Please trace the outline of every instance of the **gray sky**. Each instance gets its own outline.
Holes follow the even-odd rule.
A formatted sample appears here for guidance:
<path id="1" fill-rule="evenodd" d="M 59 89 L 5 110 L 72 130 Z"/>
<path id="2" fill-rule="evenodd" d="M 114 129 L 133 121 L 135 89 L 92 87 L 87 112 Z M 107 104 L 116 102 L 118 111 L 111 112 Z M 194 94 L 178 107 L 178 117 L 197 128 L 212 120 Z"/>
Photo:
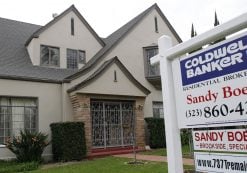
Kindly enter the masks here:
<path id="1" fill-rule="evenodd" d="M 73 3 L 88 22 L 101 37 L 106 37 L 127 22 L 140 13 L 156 2 L 177 32 L 184 41 L 190 38 L 191 23 L 193 22 L 196 30 L 198 34 L 205 32 L 213 27 L 214 17 L 214 11 L 216 10 L 221 24 L 237 16 L 247 12 L 247 0 L 0 0 L 0 17 L 22 21 L 35 24 L 44 25 L 52 19 L 52 13 L 57 13 L 59 14 L 69 7 Z"/>

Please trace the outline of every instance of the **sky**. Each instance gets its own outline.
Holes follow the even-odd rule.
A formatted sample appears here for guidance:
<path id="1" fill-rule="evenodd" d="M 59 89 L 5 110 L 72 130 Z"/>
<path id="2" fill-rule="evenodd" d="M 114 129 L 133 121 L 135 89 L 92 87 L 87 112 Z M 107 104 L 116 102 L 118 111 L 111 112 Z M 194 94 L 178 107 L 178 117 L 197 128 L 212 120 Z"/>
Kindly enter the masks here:
<path id="1" fill-rule="evenodd" d="M 0 0 L 0 17 L 16 20 L 39 25 L 44 25 L 52 19 L 52 14 L 55 13 L 59 14 L 74 4 L 79 11 L 99 36 L 106 37 L 143 11 L 155 3 L 157 3 L 164 14 L 182 39 L 184 42 L 190 38 L 191 26 L 192 22 L 198 35 L 210 29 L 213 28 L 215 10 L 216 10 L 220 23 L 226 22 L 235 17 L 247 12 L 247 0 Z"/>

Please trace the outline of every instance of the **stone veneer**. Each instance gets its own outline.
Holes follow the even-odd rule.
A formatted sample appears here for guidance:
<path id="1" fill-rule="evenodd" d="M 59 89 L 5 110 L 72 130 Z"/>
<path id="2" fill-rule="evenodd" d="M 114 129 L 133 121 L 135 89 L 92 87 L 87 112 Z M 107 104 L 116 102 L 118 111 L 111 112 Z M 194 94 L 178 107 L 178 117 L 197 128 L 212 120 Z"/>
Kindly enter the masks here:
<path id="1" fill-rule="evenodd" d="M 92 147 L 92 132 L 91 127 L 92 129 L 90 110 L 90 101 L 92 97 L 92 99 L 96 99 L 103 100 L 101 99 L 107 100 L 105 99 L 118 101 L 121 100 L 128 100 L 135 101 L 134 104 L 135 113 L 136 119 L 136 125 L 135 129 L 136 133 L 136 144 L 138 148 L 144 148 L 145 144 L 145 140 L 144 119 L 144 114 L 143 109 L 145 98 L 143 97 L 136 97 L 116 96 L 97 95 L 81 94 L 70 94 L 70 98 L 72 103 L 74 115 L 73 114 L 74 120 L 75 121 L 80 121 L 84 122 L 86 142 L 87 147 L 88 155 L 90 155 Z"/>

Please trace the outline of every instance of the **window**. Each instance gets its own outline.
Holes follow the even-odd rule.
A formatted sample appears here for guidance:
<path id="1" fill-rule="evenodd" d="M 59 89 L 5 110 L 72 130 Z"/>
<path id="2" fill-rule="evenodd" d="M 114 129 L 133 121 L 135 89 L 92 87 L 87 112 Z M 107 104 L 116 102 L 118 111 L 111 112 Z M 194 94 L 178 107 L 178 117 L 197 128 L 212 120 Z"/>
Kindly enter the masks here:
<path id="1" fill-rule="evenodd" d="M 150 48 L 146 48 L 145 51 L 146 67 L 147 67 L 146 71 L 146 75 L 149 76 L 159 76 L 160 74 L 160 70 L 159 63 L 155 64 L 156 65 L 151 65 L 150 60 L 152 57 L 158 54 L 158 47 L 148 47 Z"/>
<path id="2" fill-rule="evenodd" d="M 83 64 L 87 63 L 86 62 L 85 51 L 71 49 L 67 49 L 67 68 L 72 69 L 78 69 L 78 63 Z"/>
<path id="3" fill-rule="evenodd" d="M 85 51 L 79 50 L 78 49 L 79 59 L 79 63 L 81 64 L 85 64 L 86 62 L 86 55 Z"/>
<path id="4" fill-rule="evenodd" d="M 20 131 L 26 129 L 30 131 L 37 131 L 37 115 L 38 117 L 37 108 L 37 99 L 31 98 L 16 98 L 0 97 L 0 145 L 5 144 L 7 139 L 19 135 Z"/>
<path id="5" fill-rule="evenodd" d="M 159 32 L 158 29 L 158 22 L 157 17 L 154 18 L 155 28 L 155 32 L 158 33 Z"/>
<path id="6" fill-rule="evenodd" d="M 74 35 L 74 20 L 75 19 L 71 18 L 71 35 Z"/>
<path id="7" fill-rule="evenodd" d="M 48 46 L 42 45 L 41 46 L 41 65 L 50 66 L 59 66 L 59 48 L 55 47 Z"/>
<path id="8" fill-rule="evenodd" d="M 158 118 L 164 118 L 163 105 L 163 103 L 161 102 L 153 102 L 153 117 Z"/>

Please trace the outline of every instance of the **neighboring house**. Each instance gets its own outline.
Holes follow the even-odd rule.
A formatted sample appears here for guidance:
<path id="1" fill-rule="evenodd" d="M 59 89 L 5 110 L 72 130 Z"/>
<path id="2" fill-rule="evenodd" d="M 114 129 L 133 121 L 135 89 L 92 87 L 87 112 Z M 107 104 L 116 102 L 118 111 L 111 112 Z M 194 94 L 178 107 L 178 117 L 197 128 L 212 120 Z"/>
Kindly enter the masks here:
<path id="1" fill-rule="evenodd" d="M 40 131 L 50 134 L 50 124 L 54 122 L 81 121 L 85 122 L 86 142 L 89 155 L 96 155 L 104 152 L 124 150 L 133 144 L 133 138 L 135 137 L 137 146 L 141 148 L 145 146 L 144 117 L 158 117 L 163 116 L 163 112 L 160 75 L 158 65 L 150 66 L 150 58 L 158 53 L 157 41 L 159 37 L 165 34 L 171 37 L 174 45 L 178 44 L 181 40 L 158 6 L 155 4 L 140 14 L 106 38 L 100 38 L 83 17 L 73 5 L 46 25 L 41 26 L 0 18 L 0 159 L 14 157 L 4 145 L 7 138 L 19 134 L 20 130 L 25 128 L 34 131 Z M 44 156 L 51 156 L 51 147 L 47 147 Z"/>

